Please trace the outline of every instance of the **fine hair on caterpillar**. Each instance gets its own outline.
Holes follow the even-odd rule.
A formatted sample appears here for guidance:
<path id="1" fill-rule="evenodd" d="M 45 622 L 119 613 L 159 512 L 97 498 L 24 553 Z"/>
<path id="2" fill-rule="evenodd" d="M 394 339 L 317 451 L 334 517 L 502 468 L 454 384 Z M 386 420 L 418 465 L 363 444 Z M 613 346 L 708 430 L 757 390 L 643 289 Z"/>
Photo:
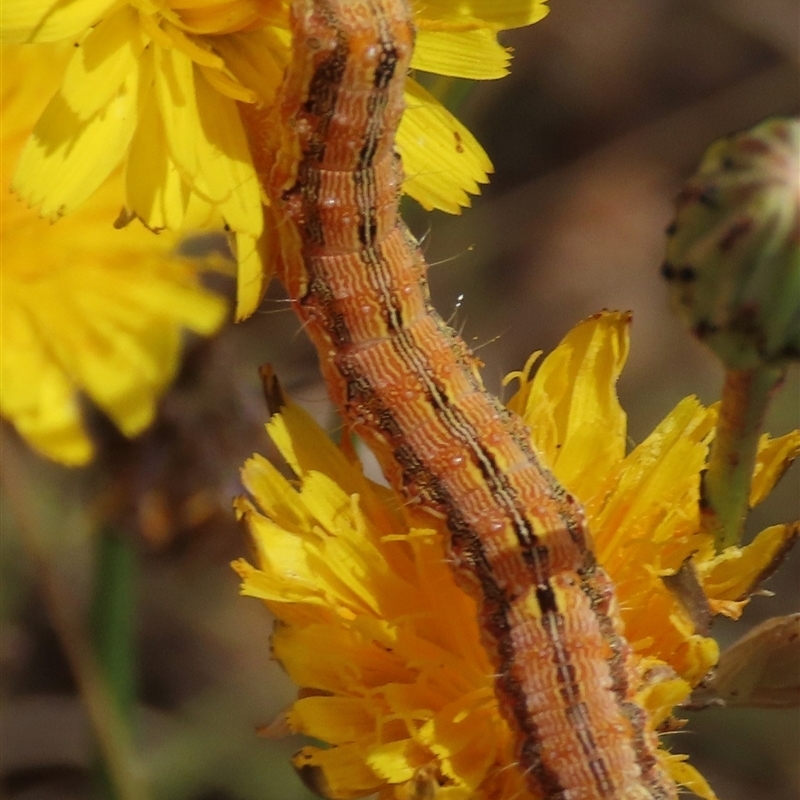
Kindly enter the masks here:
<path id="1" fill-rule="evenodd" d="M 424 254 L 397 212 L 404 173 L 393 142 L 404 108 L 403 93 L 414 37 L 409 4 L 401 0 L 295 0 L 291 10 L 293 52 L 265 136 L 273 136 L 273 159 L 258 170 L 278 222 L 280 253 L 277 273 L 318 352 L 328 390 L 347 426 L 370 446 L 390 483 L 412 502 L 445 520 L 449 533 L 445 555 L 459 584 L 476 600 L 483 643 L 494 667 L 497 703 L 513 735 L 518 766 L 534 796 L 557 800 L 675 800 L 678 790 L 658 760 L 657 738 L 635 696 L 640 682 L 631 650 L 624 637 L 613 586 L 595 558 L 582 507 L 541 464 L 524 423 L 484 389 L 476 356 L 434 309 L 429 299 Z"/>

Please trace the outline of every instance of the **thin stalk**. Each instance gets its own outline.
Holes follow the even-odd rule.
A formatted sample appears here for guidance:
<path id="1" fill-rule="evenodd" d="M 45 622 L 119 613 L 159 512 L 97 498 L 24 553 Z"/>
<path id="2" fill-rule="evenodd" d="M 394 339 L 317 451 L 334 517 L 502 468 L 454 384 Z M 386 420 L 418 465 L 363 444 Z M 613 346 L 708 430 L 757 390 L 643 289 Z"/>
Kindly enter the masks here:
<path id="1" fill-rule="evenodd" d="M 49 620 L 61 644 L 84 704 L 97 746 L 100 751 L 117 800 L 149 800 L 150 796 L 145 784 L 143 770 L 133 746 L 129 729 L 122 718 L 102 670 L 98 664 L 72 594 L 64 587 L 54 564 L 55 552 L 47 544 L 37 517 L 33 497 L 34 489 L 21 448 L 14 435 L 4 431 L 2 446 L 0 450 L 0 484 L 17 527 L 27 556 L 33 565 Z"/>
<path id="2" fill-rule="evenodd" d="M 92 640 L 98 665 L 104 674 L 108 690 L 112 697 L 121 722 L 130 730 L 136 696 L 135 605 L 137 563 L 136 550 L 128 537 L 119 534 L 109 527 L 104 527 L 95 536 L 95 581 L 90 620 Z M 95 778 L 98 797 L 118 798 L 105 758 L 100 750 L 95 765 Z"/>
<path id="3" fill-rule="evenodd" d="M 748 370 L 728 370 L 726 374 L 716 434 L 712 444 L 709 465 L 704 478 L 701 514 L 701 525 L 704 532 L 713 535 L 717 553 L 740 542 L 749 505 L 749 495 L 761 428 L 772 392 L 781 381 L 784 371 L 774 367 L 761 366 Z"/>

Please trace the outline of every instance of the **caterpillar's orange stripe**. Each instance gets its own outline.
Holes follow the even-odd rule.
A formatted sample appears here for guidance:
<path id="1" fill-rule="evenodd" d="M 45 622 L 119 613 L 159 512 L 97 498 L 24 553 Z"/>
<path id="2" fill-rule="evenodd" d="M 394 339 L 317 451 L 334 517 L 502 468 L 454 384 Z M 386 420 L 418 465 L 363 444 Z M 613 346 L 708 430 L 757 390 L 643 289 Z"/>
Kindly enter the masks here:
<path id="1" fill-rule="evenodd" d="M 409 8 L 404 0 L 297 0 L 292 9 L 294 51 L 279 97 L 276 120 L 281 139 L 274 165 L 261 176 L 280 221 L 282 260 L 279 272 L 317 348 L 329 389 L 349 425 L 371 445 L 392 484 L 446 519 L 450 534 L 448 549 L 459 582 L 477 598 L 485 645 L 497 669 L 496 690 L 499 704 L 515 735 L 520 764 L 535 795 L 557 800 L 676 798 L 676 788 L 655 759 L 656 737 L 645 729 L 645 712 L 634 703 L 630 650 L 622 634 L 610 580 L 594 560 L 581 508 L 541 465 L 530 446 L 527 428 L 485 391 L 468 348 L 431 308 L 425 280 L 426 266 L 419 247 L 397 215 L 402 170 L 394 149 L 394 136 L 403 111 L 403 87 L 414 40 Z"/>

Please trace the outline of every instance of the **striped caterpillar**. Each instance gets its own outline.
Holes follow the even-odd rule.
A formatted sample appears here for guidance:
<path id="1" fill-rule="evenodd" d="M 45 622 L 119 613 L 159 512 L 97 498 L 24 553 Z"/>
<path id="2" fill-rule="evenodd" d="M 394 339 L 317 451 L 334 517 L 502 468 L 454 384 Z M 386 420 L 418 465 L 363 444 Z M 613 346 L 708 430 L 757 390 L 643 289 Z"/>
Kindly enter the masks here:
<path id="1" fill-rule="evenodd" d="M 293 52 L 266 136 L 280 137 L 273 163 L 258 172 L 279 221 L 281 252 L 278 274 L 316 347 L 329 391 L 349 427 L 371 446 L 393 486 L 447 522 L 447 553 L 460 585 L 477 600 L 484 644 L 496 669 L 496 698 L 515 738 L 517 757 L 533 795 L 550 800 L 659 800 L 678 797 L 676 787 L 658 762 L 656 736 L 646 728 L 646 712 L 633 701 L 636 680 L 609 578 L 595 560 L 582 509 L 537 460 L 525 425 L 485 391 L 471 351 L 431 307 L 426 282 L 427 266 L 418 245 L 397 214 L 403 166 L 393 148 L 414 36 L 407 0 L 297 0 L 292 7 Z"/>

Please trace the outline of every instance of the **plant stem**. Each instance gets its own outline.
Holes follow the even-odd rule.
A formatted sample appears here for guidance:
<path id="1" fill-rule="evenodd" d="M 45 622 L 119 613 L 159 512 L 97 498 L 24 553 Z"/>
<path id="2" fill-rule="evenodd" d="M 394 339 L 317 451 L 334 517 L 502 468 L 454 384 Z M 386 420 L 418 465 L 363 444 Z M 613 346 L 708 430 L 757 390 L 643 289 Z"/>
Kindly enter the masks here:
<path id="1" fill-rule="evenodd" d="M 130 730 L 132 714 L 136 699 L 135 640 L 135 593 L 137 565 L 135 548 L 127 537 L 118 533 L 109 526 L 104 526 L 95 536 L 95 580 L 90 623 L 92 641 L 98 665 L 104 674 L 107 688 L 116 707 L 120 722 Z M 118 798 L 101 750 L 95 763 L 95 778 L 98 795 L 102 797 Z"/>
<path id="2" fill-rule="evenodd" d="M 131 741 L 130 730 L 124 723 L 93 652 L 73 594 L 64 585 L 55 566 L 58 555 L 48 544 L 36 511 L 36 490 L 26 456 L 14 434 L 5 429 L 0 450 L 0 483 L 26 552 L 35 570 L 49 619 L 64 651 L 85 707 L 95 739 L 114 790 L 116 800 L 147 800 L 150 796 L 144 778 L 144 771 Z"/>
<path id="3" fill-rule="evenodd" d="M 704 478 L 701 512 L 701 529 L 713 536 L 717 553 L 740 542 L 749 505 L 749 495 L 761 428 L 772 392 L 783 377 L 784 370 L 775 367 L 760 366 L 747 370 L 728 370 L 726 374 L 716 435 L 712 444 L 709 465 Z"/>

